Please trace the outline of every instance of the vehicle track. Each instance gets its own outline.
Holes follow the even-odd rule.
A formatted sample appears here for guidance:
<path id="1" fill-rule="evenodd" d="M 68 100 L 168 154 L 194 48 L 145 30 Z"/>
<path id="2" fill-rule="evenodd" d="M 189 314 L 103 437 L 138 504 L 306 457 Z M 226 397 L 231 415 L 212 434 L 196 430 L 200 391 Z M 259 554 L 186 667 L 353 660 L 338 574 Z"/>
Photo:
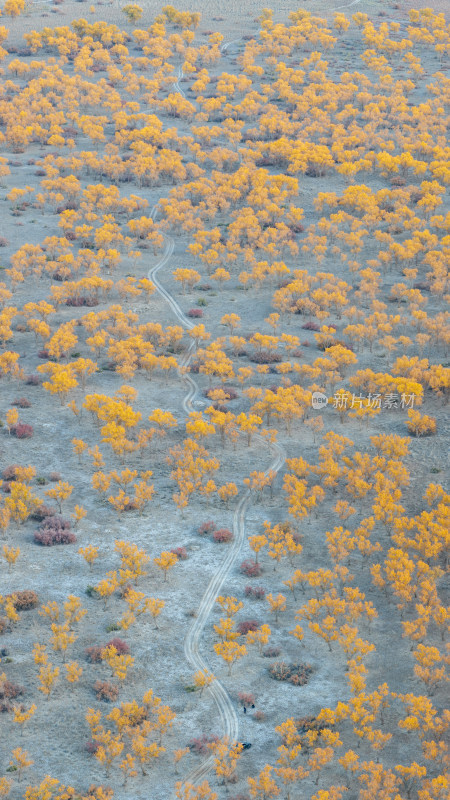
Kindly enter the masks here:
<path id="1" fill-rule="evenodd" d="M 184 653 L 193 670 L 211 670 L 199 651 L 201 636 L 221 588 L 240 551 L 245 538 L 245 516 L 252 499 L 252 494 L 248 489 L 240 499 L 234 512 L 233 525 L 234 539 L 227 556 L 211 579 L 199 605 L 195 618 L 187 633 L 184 644 Z M 228 736 L 231 741 L 237 741 L 239 734 L 239 724 L 234 705 L 228 693 L 220 681 L 216 678 L 208 689 L 216 704 L 220 719 L 223 736 Z M 179 321 L 187 329 L 192 329 L 195 325 L 183 312 L 174 298 L 165 288 L 159 280 L 158 273 L 169 261 L 174 251 L 174 240 L 165 234 L 166 247 L 163 255 L 159 262 L 149 270 L 148 277 L 154 284 L 158 292 L 168 304 Z M 187 415 L 194 410 L 193 404 L 198 393 L 198 387 L 194 379 L 183 370 L 179 370 L 180 377 L 187 385 L 187 393 L 183 400 L 183 407 Z M 185 776 L 183 783 L 199 781 L 213 768 L 215 757 L 211 756 Z M 266 471 L 278 472 L 284 464 L 285 454 L 282 447 L 277 443 L 269 445 L 274 454 L 274 459 Z M 195 351 L 195 345 L 193 341 L 179 367 L 188 367 Z M 156 204 L 150 214 L 154 220 L 158 209 Z M 259 440 L 266 443 L 262 437 L 258 436 Z"/>

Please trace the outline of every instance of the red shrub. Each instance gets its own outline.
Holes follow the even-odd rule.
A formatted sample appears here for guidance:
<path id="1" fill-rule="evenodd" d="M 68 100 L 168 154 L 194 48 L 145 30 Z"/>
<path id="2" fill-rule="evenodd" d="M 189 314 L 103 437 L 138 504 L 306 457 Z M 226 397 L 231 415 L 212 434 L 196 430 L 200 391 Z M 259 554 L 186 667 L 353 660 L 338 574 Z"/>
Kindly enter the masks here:
<path id="1" fill-rule="evenodd" d="M 119 688 L 106 681 L 97 680 L 94 686 L 94 690 L 96 693 L 98 700 L 102 700 L 106 701 L 111 702 L 116 700 L 119 694 Z"/>
<path id="2" fill-rule="evenodd" d="M 7 599 L 13 596 L 14 598 L 14 607 L 17 611 L 21 611 L 28 610 L 35 608 L 39 603 L 39 599 L 37 593 L 32 590 L 23 590 L 14 592 L 13 595 L 7 595 Z"/>
<path id="3" fill-rule="evenodd" d="M 320 326 L 316 323 L 312 321 L 308 321 L 301 326 L 304 330 L 316 331 L 320 331 Z"/>
<path id="4" fill-rule="evenodd" d="M 43 546 L 52 546 L 60 544 L 66 544 L 75 543 L 77 539 L 76 535 L 70 531 L 71 525 L 70 521 L 66 520 L 58 516 L 54 516 L 45 518 L 34 535 L 34 541 Z"/>
<path id="5" fill-rule="evenodd" d="M 12 403 L 12 405 L 17 406 L 21 408 L 28 408 L 32 405 L 30 401 L 26 398 L 24 397 L 20 397 L 22 398 L 15 399 Z"/>
<path id="6" fill-rule="evenodd" d="M 77 539 L 76 535 L 68 531 L 48 531 L 38 532 L 36 531 L 34 535 L 34 541 L 38 544 L 51 547 L 60 544 L 68 544 L 75 543 Z"/>
<path id="7" fill-rule="evenodd" d="M 171 553 L 175 554 L 181 560 L 187 560 L 188 556 L 186 549 L 183 547 L 178 547 L 171 549 Z"/>
<path id="8" fill-rule="evenodd" d="M 8 713 L 13 709 L 14 705 L 10 701 L 24 694 L 24 688 L 8 680 L 2 680 L 0 677 L 0 713 Z"/>
<path id="9" fill-rule="evenodd" d="M 16 469 L 20 466 L 16 464 L 14 465 L 10 465 L 4 469 L 2 474 L 2 478 L 7 481 L 11 481 L 15 479 L 16 471 Z"/>
<path id="10" fill-rule="evenodd" d="M 195 737 L 189 741 L 188 746 L 192 752 L 202 755 L 209 751 L 207 745 L 214 742 L 218 742 L 218 736 L 212 734 L 208 735 L 204 734 L 200 737 Z"/>
<path id="11" fill-rule="evenodd" d="M 19 422 L 11 428 L 11 432 L 16 438 L 20 439 L 31 438 L 33 435 L 33 428 L 31 425 Z"/>
<path id="12" fill-rule="evenodd" d="M 55 508 L 45 505 L 41 505 L 33 511 L 31 515 L 32 519 L 39 521 L 43 521 L 45 519 L 49 517 L 55 517 L 57 512 Z"/>
<path id="13" fill-rule="evenodd" d="M 95 645 L 85 648 L 85 654 L 88 660 L 92 663 L 99 663 L 103 661 L 102 654 L 106 647 L 112 646 L 115 647 L 119 655 L 130 654 L 130 649 L 128 644 L 119 638 L 113 638 L 104 645 Z"/>
<path id="14" fill-rule="evenodd" d="M 276 658 L 280 653 L 281 652 L 280 648 L 276 647 L 268 647 L 264 649 L 263 654 L 264 657 L 272 658 Z"/>
<path id="15" fill-rule="evenodd" d="M 191 318 L 199 318 L 203 317 L 203 311 L 199 308 L 192 308 L 187 312 L 187 316 Z"/>
<path id="16" fill-rule="evenodd" d="M 218 543 L 225 543 L 230 542 L 233 538 L 233 532 L 225 528 L 217 530 L 213 533 L 213 540 Z"/>
<path id="17" fill-rule="evenodd" d="M 130 649 L 128 644 L 124 641 L 119 638 L 114 638 L 107 642 L 106 647 L 114 646 L 117 651 L 118 655 L 130 654 Z"/>
<path id="18" fill-rule="evenodd" d="M 282 361 L 282 357 L 279 353 L 271 351 L 262 350 L 249 356 L 250 361 L 259 364 L 265 364 L 278 363 Z"/>
<path id="19" fill-rule="evenodd" d="M 6 247 L 9 245 L 9 241 L 4 237 L 0 237 L 0 247 Z"/>
<path id="20" fill-rule="evenodd" d="M 244 590 L 246 598 L 248 597 L 259 600 L 264 600 L 266 595 L 266 591 L 264 587 L 258 586 L 260 587 L 254 587 L 247 585 Z"/>
<path id="21" fill-rule="evenodd" d="M 87 659 L 92 663 L 100 663 L 102 660 L 102 653 L 105 648 L 99 645 L 96 645 L 85 648 L 85 654 Z"/>
<path id="22" fill-rule="evenodd" d="M 238 695 L 238 699 L 240 704 L 246 707 L 250 707 L 255 704 L 255 695 L 252 693 L 240 692 Z"/>
<path id="23" fill-rule="evenodd" d="M 259 577 L 262 573 L 262 569 L 260 564 L 253 560 L 249 559 L 241 563 L 240 569 L 242 573 L 249 577 Z"/>
<path id="24" fill-rule="evenodd" d="M 216 530 L 216 526 L 214 522 L 212 521 L 208 521 L 201 524 L 197 532 L 201 535 L 207 535 L 215 531 Z"/>
<path id="25" fill-rule="evenodd" d="M 29 385 L 36 386 L 41 384 L 41 379 L 39 375 L 33 374 L 31 374 L 27 376 L 25 381 L 26 385 Z"/>
<path id="26" fill-rule="evenodd" d="M 92 740 L 91 740 L 86 743 L 86 748 L 87 752 L 91 754 L 95 754 L 100 746 L 100 743 L 96 741 Z"/>
<path id="27" fill-rule="evenodd" d="M 93 307 L 99 305 L 99 301 L 95 298 L 91 296 L 87 295 L 88 296 L 83 296 L 71 297 L 67 299 L 65 305 L 72 307 Z"/>
<path id="28" fill-rule="evenodd" d="M 253 631 L 257 630 L 258 626 L 258 622 L 255 620 L 249 620 L 238 623 L 237 627 L 237 631 L 238 631 L 240 635 L 246 635 L 249 631 Z"/>

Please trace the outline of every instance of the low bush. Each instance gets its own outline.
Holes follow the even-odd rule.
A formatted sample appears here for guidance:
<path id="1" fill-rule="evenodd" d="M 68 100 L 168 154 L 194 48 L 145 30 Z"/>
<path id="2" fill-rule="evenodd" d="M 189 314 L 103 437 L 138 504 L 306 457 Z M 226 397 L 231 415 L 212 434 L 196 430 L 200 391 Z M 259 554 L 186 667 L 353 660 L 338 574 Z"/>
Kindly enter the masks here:
<path id="1" fill-rule="evenodd" d="M 11 701 L 24 694 L 25 689 L 22 687 L 5 678 L 0 677 L 0 712 L 7 713 L 12 710 L 14 705 Z"/>
<path id="2" fill-rule="evenodd" d="M 308 321 L 301 326 L 303 330 L 316 331 L 316 332 L 320 331 L 320 325 L 312 321 Z"/>
<path id="3" fill-rule="evenodd" d="M 1 617 L 0 618 L 0 635 L 2 635 L 7 631 L 8 627 L 8 622 L 7 618 Z"/>
<path id="4" fill-rule="evenodd" d="M 301 223 L 297 222 L 289 226 L 290 229 L 292 233 L 300 233 L 304 231 L 304 227 Z"/>
<path id="5" fill-rule="evenodd" d="M 308 681 L 313 669 L 310 664 L 298 663 L 288 664 L 285 662 L 279 661 L 273 663 L 269 668 L 269 675 L 275 680 L 283 682 L 288 682 L 294 685 L 305 685 Z"/>
<path id="6" fill-rule="evenodd" d="M 192 752 L 199 755 L 203 755 L 208 752 L 208 745 L 219 741 L 219 737 L 215 735 L 211 734 L 204 734 L 199 737 L 195 737 L 189 741 L 187 745 Z"/>
<path id="7" fill-rule="evenodd" d="M 42 521 L 49 517 L 55 517 L 57 513 L 56 509 L 47 505 L 43 504 L 35 509 L 31 514 L 31 518 L 38 521 Z"/>
<path id="8" fill-rule="evenodd" d="M 271 658 L 275 658 L 279 656 L 281 652 L 280 648 L 272 646 L 269 646 L 263 650 L 263 656 L 266 657 Z"/>
<path id="9" fill-rule="evenodd" d="M 260 586 L 254 587 L 247 585 L 244 590 L 245 596 L 254 599 L 260 600 L 264 600 L 266 595 L 266 589 Z"/>
<path id="10" fill-rule="evenodd" d="M 237 626 L 237 630 L 240 635 L 246 635 L 249 631 L 253 631 L 257 630 L 258 626 L 258 621 L 254 620 L 241 621 Z"/>
<path id="11" fill-rule="evenodd" d="M 12 403 L 12 405 L 17 406 L 21 408 L 28 408 L 32 405 L 30 401 L 26 398 L 24 397 L 20 397 L 22 398 L 15 399 Z"/>
<path id="12" fill-rule="evenodd" d="M 187 560 L 188 558 L 188 554 L 185 547 L 178 547 L 171 549 L 171 553 L 175 554 L 180 560 Z"/>
<path id="13" fill-rule="evenodd" d="M 2 476 L 3 480 L 7 481 L 11 481 L 15 480 L 16 472 L 16 471 L 19 467 L 19 465 L 15 464 L 14 465 L 10 465 L 5 468 L 2 473 Z"/>
<path id="14" fill-rule="evenodd" d="M 249 360 L 253 362 L 253 363 L 262 364 L 280 363 L 282 360 L 282 355 L 277 352 L 270 351 L 266 350 L 261 350 L 249 356 Z"/>
<path id="15" fill-rule="evenodd" d="M 13 595 L 9 595 L 6 597 L 14 597 L 14 606 L 17 611 L 22 611 L 29 610 L 35 608 L 39 604 L 39 600 L 38 596 L 36 592 L 32 590 L 23 590 L 14 592 Z"/>
<path id="16" fill-rule="evenodd" d="M 199 308 L 192 308 L 194 309 L 190 309 L 187 313 L 187 316 L 191 318 L 199 318 L 203 317 L 203 311 Z"/>
<path id="17" fill-rule="evenodd" d="M 87 752 L 91 754 L 95 754 L 100 746 L 100 742 L 94 741 L 96 740 L 91 740 L 86 743 L 86 748 Z"/>
<path id="18" fill-rule="evenodd" d="M 41 379 L 39 375 L 33 374 L 31 374 L 26 377 L 25 381 L 26 385 L 36 386 L 41 384 Z"/>
<path id="19" fill-rule="evenodd" d="M 42 522 L 38 529 L 34 534 L 34 541 L 43 546 L 52 546 L 60 544 L 69 544 L 77 542 L 77 536 L 71 531 L 71 525 L 70 521 L 66 520 L 59 516 L 46 517 Z"/>
<path id="20" fill-rule="evenodd" d="M 304 734 L 311 730 L 320 731 L 327 727 L 328 723 L 318 722 L 317 718 L 311 715 L 296 719 L 294 719 L 294 723 L 296 727 L 299 734 Z"/>
<path id="21" fill-rule="evenodd" d="M 124 655 L 130 653 L 130 647 L 126 642 L 119 638 L 115 637 L 106 643 L 105 648 L 112 646 L 117 650 L 117 655 Z"/>
<path id="22" fill-rule="evenodd" d="M 28 424 L 23 423 L 18 423 L 11 427 L 11 432 L 16 438 L 20 439 L 24 439 L 31 438 L 33 435 L 34 431 L 32 426 Z"/>
<path id="23" fill-rule="evenodd" d="M 61 480 L 62 480 L 61 474 L 58 472 L 51 472 L 49 476 L 49 480 L 52 482 L 57 482 Z"/>
<path id="24" fill-rule="evenodd" d="M 261 722 L 265 720 L 266 716 L 264 712 L 260 710 L 256 710 L 253 715 L 253 719 L 258 722 Z"/>
<path id="25" fill-rule="evenodd" d="M 118 698 L 119 692 L 118 687 L 106 681 L 97 680 L 94 686 L 94 690 L 96 694 L 98 700 L 103 700 L 109 702 L 113 702 Z"/>
<path id="26" fill-rule="evenodd" d="M 0 237 L 0 247 L 6 247 L 9 245 L 9 241 L 4 237 Z"/>
<path id="27" fill-rule="evenodd" d="M 255 702 L 255 696 L 253 693 L 243 692 L 239 692 L 238 695 L 238 700 L 241 705 L 245 707 L 250 707 L 254 706 Z"/>
<path id="28" fill-rule="evenodd" d="M 51 547 L 51 546 L 75 543 L 77 539 L 76 535 L 69 531 L 51 531 L 47 530 L 42 532 L 35 532 L 34 536 L 34 540 L 38 545 Z"/>
<path id="29" fill-rule="evenodd" d="M 232 531 L 224 528 L 214 531 L 213 538 L 214 542 L 221 543 L 226 543 L 231 541 L 234 537 Z"/>
<path id="30" fill-rule="evenodd" d="M 65 301 L 65 305 L 71 307 L 94 307 L 99 305 L 99 300 L 91 296 L 84 296 L 70 297 Z"/>
<path id="31" fill-rule="evenodd" d="M 105 647 L 98 645 L 93 645 L 85 648 L 85 653 L 87 660 L 91 663 L 100 663 L 102 660 L 102 653 Z"/>
<path id="32" fill-rule="evenodd" d="M 130 654 L 130 649 L 128 644 L 119 638 L 115 637 L 107 642 L 105 645 L 95 645 L 85 648 L 86 659 L 92 663 L 99 663 L 104 659 L 102 655 L 106 647 L 114 646 L 118 655 Z"/>
<path id="33" fill-rule="evenodd" d="M 214 522 L 212 521 L 208 521 L 201 524 L 198 529 L 198 533 L 201 535 L 208 535 L 216 530 L 216 526 Z"/>
<path id="34" fill-rule="evenodd" d="M 253 560 L 249 559 L 242 562 L 240 566 L 240 571 L 248 577 L 259 577 L 262 573 L 262 568 L 260 564 Z"/>

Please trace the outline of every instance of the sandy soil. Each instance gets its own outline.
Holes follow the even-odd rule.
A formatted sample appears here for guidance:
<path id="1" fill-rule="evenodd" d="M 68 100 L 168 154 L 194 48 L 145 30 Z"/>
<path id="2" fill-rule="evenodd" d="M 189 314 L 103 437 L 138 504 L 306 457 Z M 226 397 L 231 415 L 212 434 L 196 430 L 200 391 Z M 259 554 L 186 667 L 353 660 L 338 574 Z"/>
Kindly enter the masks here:
<path id="1" fill-rule="evenodd" d="M 261 532 L 265 519 L 274 524 L 287 518 L 287 505 L 282 483 L 287 467 L 280 467 L 272 496 L 247 497 L 242 480 L 254 470 L 267 470 L 276 455 L 261 438 L 222 449 L 218 437 L 211 439 L 210 451 L 221 460 L 218 484 L 236 480 L 240 494 L 228 508 L 199 496 L 182 512 L 172 502 L 174 487 L 167 461 L 168 449 L 183 442 L 187 385 L 175 371 L 164 381 L 157 372 L 150 380 L 137 371 L 131 382 L 139 394 L 134 406 L 145 420 L 155 407 L 171 411 L 179 423 L 164 439 L 154 439 L 150 449 L 135 459 L 133 467 L 152 470 L 156 496 L 141 516 L 133 512 L 118 517 L 107 501 L 101 501 L 91 485 L 92 467 L 88 456 L 80 464 L 70 444 L 78 436 L 92 445 L 100 443 L 99 431 L 86 411 L 79 424 L 67 406 L 61 406 L 41 388 L 3 379 L 0 384 L 1 418 L 18 396 L 27 396 L 32 407 L 20 410 L 21 421 L 34 425 L 34 438 L 20 442 L 1 430 L 2 464 L 34 464 L 41 482 L 33 482 L 33 490 L 42 497 L 56 471 L 75 488 L 63 511 L 67 514 L 79 503 L 88 513 L 77 529 L 77 545 L 42 549 L 33 543 L 34 522 L 10 528 L 5 541 L 21 548 L 21 556 L 10 572 L 2 561 L 1 595 L 28 588 L 37 592 L 41 603 L 63 603 L 70 593 L 80 597 L 87 612 L 68 657 L 84 667 L 80 682 L 71 687 L 61 678 L 48 702 L 40 696 L 31 652 L 34 642 L 49 643 L 49 623 L 35 610 L 23 612 L 17 626 L 0 638 L 11 660 L 0 663 L 8 677 L 25 687 L 24 705 L 38 704 L 22 738 L 10 714 L 2 715 L 0 770 L 5 776 L 13 746 L 26 748 L 34 762 L 11 791 L 12 800 L 22 797 L 25 785 L 37 784 L 47 773 L 85 793 L 92 783 L 112 786 L 117 800 L 168 800 L 178 777 L 186 780 L 206 759 L 189 752 L 175 773 L 171 754 L 201 734 L 222 736 L 236 715 L 238 739 L 254 745 L 240 759 L 236 783 L 226 787 L 209 771 L 208 778 L 220 800 L 248 792 L 246 779 L 276 760 L 280 741 L 273 729 L 289 717 L 315 716 L 321 709 L 350 698 L 345 658 L 338 648 L 331 650 L 306 627 L 301 644 L 290 634 L 302 596 L 294 599 L 283 584 L 297 567 L 307 571 L 329 566 L 324 533 L 337 523 L 331 509 L 339 497 L 331 491 L 320 511 L 298 525 L 304 551 L 294 567 L 285 561 L 274 570 L 272 560 L 262 554 L 263 576 L 251 581 L 240 572 L 239 564 L 252 555 L 247 538 Z M 128 642 L 136 662 L 120 692 L 118 703 L 141 698 L 149 687 L 176 712 L 176 721 L 164 741 L 166 751 L 145 777 L 132 778 L 124 788 L 116 765 L 109 775 L 86 750 L 89 733 L 84 716 L 88 707 L 100 708 L 106 715 L 113 705 L 96 700 L 93 683 L 110 678 L 107 665 L 87 663 L 84 648 L 106 642 L 117 634 Z M 262 585 L 267 592 L 287 594 L 287 610 L 276 624 L 271 617 L 271 643 L 285 662 L 307 661 L 315 670 L 307 685 L 296 687 L 269 679 L 268 666 L 274 660 L 249 652 L 229 675 L 213 649 L 219 610 L 214 602 L 201 631 L 197 655 L 208 664 L 225 691 L 220 719 L 215 692 L 187 693 L 195 669 L 186 657 L 186 642 L 200 612 L 208 586 L 217 574 L 222 577 L 216 591 L 245 601 L 237 619 L 268 622 L 267 602 L 245 599 L 245 584 Z M 182 294 L 171 272 L 178 266 L 198 266 L 187 252 L 188 237 L 171 234 L 175 251 L 156 275 L 178 306 L 176 314 L 159 292 L 147 300 L 123 301 L 123 309 L 138 312 L 140 323 L 187 324 L 184 315 L 202 299 L 203 321 L 213 339 L 224 335 L 221 314 L 232 311 L 242 318 L 241 336 L 269 329 L 264 320 L 273 310 L 273 287 L 243 291 L 236 274 L 222 290 Z M 137 587 L 147 595 L 165 600 L 157 631 L 146 617 L 124 634 L 106 630 L 124 614 L 124 600 L 115 595 L 104 612 L 100 601 L 85 592 L 120 564 L 113 545 L 116 540 L 132 541 L 154 558 L 162 551 L 185 546 L 189 559 L 177 563 L 166 583 L 152 562 Z M 422 692 L 423 687 L 414 676 L 409 641 L 402 641 L 402 617 L 386 594 L 372 585 L 368 562 L 356 556 L 348 562 L 356 583 L 376 608 L 379 617 L 360 633 L 377 648 L 366 660 L 371 691 L 386 680 L 392 692 Z M 1 194 L 1 233 L 10 243 L 0 252 L 3 267 L 22 242 L 37 244 L 46 236 L 58 233 L 56 214 L 28 207 L 21 216 L 12 216 L 5 194 L 15 185 L 39 185 L 35 162 L 49 151 L 33 144 L 22 154 L 5 153 L 12 168 Z M 437 419 L 439 437 L 410 440 L 410 454 L 404 461 L 412 479 L 402 501 L 410 516 L 423 510 L 422 491 L 429 482 L 443 482 L 448 462 L 448 417 L 442 401 L 428 393 L 424 410 Z M 203 12 L 199 32 L 219 29 L 232 44 L 210 74 L 237 70 L 236 55 L 243 50 L 242 35 L 257 34 L 260 2 L 249 0 L 243 3 L 191 0 L 190 9 Z M 86 4 L 65 2 L 57 7 L 35 3 L 27 15 L 8 21 L 9 43 L 18 48 L 23 31 L 68 23 L 75 18 L 103 19 L 123 26 L 123 15 L 115 4 L 97 4 L 93 15 Z M 405 411 L 383 411 L 368 428 L 350 420 L 341 427 L 330 409 L 324 412 L 325 431 L 336 430 L 353 440 L 359 452 L 371 451 L 370 437 L 379 432 L 405 435 Z M 419 739 L 396 728 L 401 705 L 393 701 L 384 726 L 396 734 L 381 756 L 387 768 L 420 757 Z M 302 177 L 297 204 L 305 209 L 305 228 L 319 219 L 311 201 L 319 191 L 343 192 L 348 183 L 335 173 L 324 178 Z M 279 429 L 279 453 L 317 463 L 319 444 L 306 426 L 297 424 L 291 434 Z M 330 59 L 330 74 L 334 77 L 355 65 L 360 69 L 360 40 L 353 27 Z M 364 11 L 375 18 L 403 20 L 408 7 L 421 8 L 427 5 L 379 1 L 336 6 L 344 12 Z M 20 365 L 28 375 L 41 363 L 32 334 L 16 329 L 10 347 L 20 353 Z M 302 338 L 302 363 L 311 364 L 319 355 L 313 333 L 302 328 L 303 318 L 295 316 L 283 329 Z M 17 306 L 49 296 L 50 278 L 25 282 L 11 300 Z M 197 534 L 199 524 L 209 519 L 234 531 L 236 543 L 219 545 Z M 88 381 L 87 391 L 112 395 L 126 380 L 105 368 Z M 164 182 L 147 188 L 120 184 L 122 194 L 138 193 L 152 208 L 173 186 Z M 373 352 L 359 351 L 357 369 L 386 370 L 386 354 L 376 345 Z M 238 706 L 238 692 L 254 692 L 261 721 Z M 336 762 L 322 770 L 320 788 L 346 780 Z M 91 572 L 76 551 L 89 543 L 99 548 L 100 555 Z M 82 317 L 88 309 L 59 307 L 51 325 Z M 161 262 L 162 256 L 146 251 L 136 273 L 140 278 Z M 236 380 L 237 397 L 227 407 L 236 415 L 250 406 Z M 139 27 L 146 28 L 162 4 L 146 1 Z M 191 375 L 199 389 L 190 408 L 199 408 L 208 382 L 204 375 Z M 352 283 L 349 271 L 329 259 L 316 269 L 332 270 Z M 445 307 L 442 298 L 428 295 L 427 314 L 432 317 Z M 325 2 L 307 2 L 304 6 L 322 16 L 335 11 Z M 447 355 L 431 346 L 423 353 L 433 364 L 445 361 Z M 380 526 L 376 534 L 385 552 L 391 545 L 389 532 Z M 439 713 L 445 705 L 445 691 L 439 686 L 432 700 Z M 394 272 L 383 281 L 383 299 L 400 276 Z M 285 20 L 292 5 L 278 2 L 274 15 Z M 368 499 L 358 501 L 358 520 L 371 513 Z M 298 796 L 312 797 L 317 788 L 309 778 Z M 373 190 L 387 185 L 378 174 L 366 178 Z M 125 257 L 115 280 L 135 271 Z M 77 150 L 96 149 L 87 137 L 78 136 Z M 359 260 L 374 258 L 375 242 L 368 242 Z M 75 350 L 89 356 L 83 332 L 78 328 L 80 340 Z M 65 673 L 61 655 L 48 648 L 53 662 Z M 362 760 L 376 757 L 364 741 L 360 751 Z M 260 380 L 265 387 L 281 380 L 273 372 Z M 122 467 L 106 450 L 107 470 Z M 308 256 L 289 261 L 291 269 L 307 265 Z M 184 335 L 178 359 L 188 352 L 189 340 Z M 422 84 L 412 97 L 417 104 L 425 97 Z M 177 119 L 178 133 L 187 134 L 190 125 Z M 352 800 L 359 795 L 354 783 L 345 797 Z M 241 503 L 243 526 L 235 517 L 236 504 Z M 434 632 L 429 644 L 439 646 L 439 637 Z M 426 75 L 437 69 L 430 57 Z M 347 731 L 349 746 L 356 747 L 354 736 Z M 176 123 L 162 114 L 165 128 Z M 189 98 L 188 80 L 179 81 Z M 83 188 L 93 180 L 85 175 L 81 180 Z M 77 391 L 74 399 L 81 404 L 84 395 Z M 338 321 L 338 335 L 347 323 Z M 249 363 L 236 358 L 236 366 Z"/>

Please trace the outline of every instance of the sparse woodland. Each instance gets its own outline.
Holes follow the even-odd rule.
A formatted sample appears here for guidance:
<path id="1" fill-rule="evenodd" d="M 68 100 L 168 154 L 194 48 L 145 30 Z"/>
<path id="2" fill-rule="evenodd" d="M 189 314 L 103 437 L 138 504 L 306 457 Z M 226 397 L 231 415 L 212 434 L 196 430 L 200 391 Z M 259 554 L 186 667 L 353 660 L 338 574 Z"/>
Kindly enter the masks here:
<path id="1" fill-rule="evenodd" d="M 249 28 L 206 29 L 200 13 L 166 5 L 155 15 L 136 3 L 48 26 L 24 0 L 5 0 L 0 27 L 0 455 L 0 797 L 12 800 L 173 800 L 443 800 L 448 797 L 448 631 L 449 497 L 447 493 L 450 221 L 448 123 L 450 26 L 442 13 L 385 3 L 371 16 L 355 7 L 318 15 L 302 8 L 280 17 L 264 8 Z"/>

